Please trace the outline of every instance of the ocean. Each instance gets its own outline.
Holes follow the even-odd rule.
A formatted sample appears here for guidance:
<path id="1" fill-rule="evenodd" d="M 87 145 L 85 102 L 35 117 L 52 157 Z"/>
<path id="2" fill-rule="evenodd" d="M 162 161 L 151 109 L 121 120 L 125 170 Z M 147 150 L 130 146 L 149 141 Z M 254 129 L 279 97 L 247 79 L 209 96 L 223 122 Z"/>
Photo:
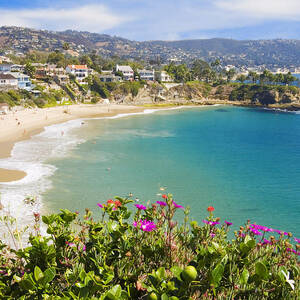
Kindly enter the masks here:
<path id="1" fill-rule="evenodd" d="M 300 114 L 270 110 L 222 106 L 160 110 L 148 110 L 144 113 L 86 120 L 77 120 L 47 127 L 45 131 L 29 140 L 17 143 L 10 159 L 0 159 L 0 168 L 15 167 L 27 171 L 29 175 L 19 182 L 0 184 L 1 200 L 5 204 L 10 203 L 11 213 L 17 215 L 25 224 L 35 209 L 48 214 L 65 208 L 82 213 L 87 206 L 97 215 L 97 202 L 102 203 L 115 196 L 125 196 L 130 193 L 142 204 L 152 203 L 162 198 L 159 193 L 173 193 L 176 202 L 191 209 L 191 217 L 200 223 L 207 215 L 206 208 L 211 205 L 215 207 L 215 215 L 221 217 L 221 222 L 225 220 L 233 222 L 235 230 L 249 219 L 259 224 L 291 232 L 300 238 Z M 23 204 L 24 195 L 36 196 L 36 204 L 32 208 Z M 184 212 L 178 212 L 178 218 L 182 217 Z"/>

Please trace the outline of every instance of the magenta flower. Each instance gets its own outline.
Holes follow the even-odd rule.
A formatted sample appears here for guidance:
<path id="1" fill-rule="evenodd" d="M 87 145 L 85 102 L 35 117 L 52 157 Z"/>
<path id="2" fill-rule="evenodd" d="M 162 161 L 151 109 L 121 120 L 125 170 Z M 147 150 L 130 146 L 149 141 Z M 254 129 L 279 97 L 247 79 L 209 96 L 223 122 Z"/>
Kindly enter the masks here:
<path id="1" fill-rule="evenodd" d="M 215 234 L 214 233 L 210 233 L 210 235 L 213 239 L 215 236 Z"/>
<path id="2" fill-rule="evenodd" d="M 66 245 L 68 245 L 70 247 L 75 247 L 75 244 L 71 242 L 66 241 Z"/>
<path id="3" fill-rule="evenodd" d="M 180 208 L 184 209 L 184 207 L 180 205 L 176 204 L 173 200 L 173 206 L 174 204 L 175 208 Z"/>
<path id="4" fill-rule="evenodd" d="M 141 204 L 135 204 L 135 207 L 140 210 L 146 210 L 147 208 L 147 207 Z"/>
<path id="5" fill-rule="evenodd" d="M 253 235 L 262 235 L 262 233 L 256 229 L 254 228 L 252 228 L 250 227 L 251 232 L 255 234 Z"/>
<path id="6" fill-rule="evenodd" d="M 228 226 L 230 226 L 234 223 L 229 222 L 225 220 L 225 224 Z"/>
<path id="7" fill-rule="evenodd" d="M 103 205 L 99 203 L 97 203 L 97 205 L 99 208 L 103 208 Z"/>
<path id="8" fill-rule="evenodd" d="M 272 242 L 266 239 L 263 240 L 263 245 L 270 244 L 272 244 Z"/>
<path id="9" fill-rule="evenodd" d="M 300 239 L 296 238 L 293 239 L 298 243 L 300 243 Z"/>
<path id="10" fill-rule="evenodd" d="M 221 224 L 219 222 L 215 222 L 211 221 L 203 220 L 203 223 L 213 226 L 218 225 L 216 224 Z"/>
<path id="11" fill-rule="evenodd" d="M 167 203 L 162 201 L 157 201 L 155 202 L 161 206 L 167 206 Z"/>
<path id="12" fill-rule="evenodd" d="M 140 220 L 139 222 L 140 226 L 139 227 L 137 222 L 134 222 L 133 225 L 134 227 L 138 227 L 143 231 L 150 232 L 156 229 L 156 224 L 154 222 L 146 220 Z"/>

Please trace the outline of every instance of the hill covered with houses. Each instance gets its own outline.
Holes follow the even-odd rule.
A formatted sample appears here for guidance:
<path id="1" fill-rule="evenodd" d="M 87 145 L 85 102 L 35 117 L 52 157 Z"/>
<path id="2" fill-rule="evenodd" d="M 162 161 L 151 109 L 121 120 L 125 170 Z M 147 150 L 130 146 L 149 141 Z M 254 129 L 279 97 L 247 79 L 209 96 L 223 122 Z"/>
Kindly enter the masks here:
<path id="1" fill-rule="evenodd" d="M 297 71 L 300 66 L 300 40 L 242 40 L 221 39 L 217 38 L 174 41 L 145 41 L 143 42 L 133 41 L 119 37 L 102 34 L 69 30 L 61 32 L 56 32 L 44 30 L 40 30 L 18 27 L 0 27 L 0 50 L 5 51 L 12 51 L 21 55 L 33 50 L 50 52 L 55 50 L 64 51 L 68 54 L 74 56 L 90 53 L 94 51 L 103 57 L 117 56 L 123 59 L 143 60 L 147 62 L 151 62 L 167 63 L 172 62 L 190 64 L 196 59 L 201 59 L 207 61 L 212 61 L 219 59 L 223 67 L 228 65 L 232 65 L 243 70 L 250 68 L 254 68 L 258 70 L 269 69 L 273 71 L 287 69 L 292 72 Z"/>

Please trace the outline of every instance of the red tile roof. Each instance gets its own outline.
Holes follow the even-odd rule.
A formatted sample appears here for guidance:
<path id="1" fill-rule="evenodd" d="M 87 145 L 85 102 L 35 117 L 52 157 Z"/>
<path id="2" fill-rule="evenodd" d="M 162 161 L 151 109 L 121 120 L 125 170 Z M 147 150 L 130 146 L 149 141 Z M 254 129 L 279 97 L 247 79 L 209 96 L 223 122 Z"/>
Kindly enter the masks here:
<path id="1" fill-rule="evenodd" d="M 71 69 L 88 69 L 87 65 L 69 65 L 67 66 Z"/>

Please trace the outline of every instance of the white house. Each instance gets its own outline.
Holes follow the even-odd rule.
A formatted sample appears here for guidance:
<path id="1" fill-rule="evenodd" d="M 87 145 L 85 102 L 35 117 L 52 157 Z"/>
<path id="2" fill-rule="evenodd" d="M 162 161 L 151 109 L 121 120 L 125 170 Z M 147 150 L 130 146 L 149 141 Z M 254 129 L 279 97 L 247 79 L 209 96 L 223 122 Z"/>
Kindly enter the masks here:
<path id="1" fill-rule="evenodd" d="M 121 72 L 123 75 L 123 79 L 126 80 L 133 80 L 134 78 L 134 73 L 133 69 L 129 66 L 122 66 L 116 65 L 116 70 L 117 72 Z"/>
<path id="2" fill-rule="evenodd" d="M 122 80 L 123 79 L 119 76 L 113 75 L 115 74 L 105 75 L 106 74 L 102 75 L 102 73 L 99 77 L 100 81 L 103 82 L 121 82 Z"/>
<path id="3" fill-rule="evenodd" d="M 75 76 L 77 81 L 82 84 L 83 83 L 85 83 L 84 79 L 89 76 L 89 70 L 87 66 L 88 65 L 68 65 L 66 68 L 66 72 Z"/>
<path id="4" fill-rule="evenodd" d="M 140 78 L 141 80 L 150 81 L 154 81 L 155 79 L 155 74 L 154 70 L 148 70 L 144 69 L 142 70 L 138 70 L 139 76 L 140 74 Z"/>
<path id="5" fill-rule="evenodd" d="M 32 81 L 31 83 L 30 77 L 22 73 L 16 72 L 10 72 L 12 73 L 7 73 L 5 74 L 9 74 L 16 78 L 18 81 L 18 88 L 20 89 L 24 89 L 28 91 L 31 91 L 33 86 L 32 85 Z"/>
<path id="6" fill-rule="evenodd" d="M 159 72 L 155 72 L 155 76 L 156 80 L 163 82 L 171 82 L 173 81 L 171 76 L 165 71 L 157 71 Z"/>
<path id="7" fill-rule="evenodd" d="M 2 88 L 17 89 L 18 85 L 18 79 L 13 76 L 10 74 L 0 74 L 0 89 Z"/>
<path id="8" fill-rule="evenodd" d="M 0 64 L 0 72 L 11 72 L 11 67 L 12 69 L 13 64 Z"/>

